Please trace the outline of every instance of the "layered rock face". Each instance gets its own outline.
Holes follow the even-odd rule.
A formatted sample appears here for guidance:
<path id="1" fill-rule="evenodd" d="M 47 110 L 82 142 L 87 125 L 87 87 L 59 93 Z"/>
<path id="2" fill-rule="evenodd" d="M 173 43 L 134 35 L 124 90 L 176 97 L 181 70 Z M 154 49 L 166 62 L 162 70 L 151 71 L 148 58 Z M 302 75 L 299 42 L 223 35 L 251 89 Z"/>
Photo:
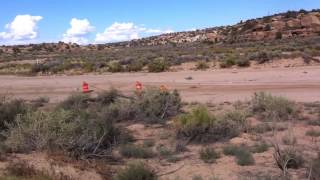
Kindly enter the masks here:
<path id="1" fill-rule="evenodd" d="M 189 42 L 206 41 L 215 43 L 222 42 L 241 42 L 252 41 L 269 40 L 285 38 L 290 38 L 298 36 L 302 37 L 313 36 L 320 36 L 320 10 L 310 12 L 305 11 L 303 12 L 289 12 L 246 21 L 232 26 L 217 27 L 200 30 L 165 34 L 157 36 L 126 42 L 127 46 L 140 45 L 144 46 L 147 45 L 161 45 L 171 43 L 182 43 Z"/>

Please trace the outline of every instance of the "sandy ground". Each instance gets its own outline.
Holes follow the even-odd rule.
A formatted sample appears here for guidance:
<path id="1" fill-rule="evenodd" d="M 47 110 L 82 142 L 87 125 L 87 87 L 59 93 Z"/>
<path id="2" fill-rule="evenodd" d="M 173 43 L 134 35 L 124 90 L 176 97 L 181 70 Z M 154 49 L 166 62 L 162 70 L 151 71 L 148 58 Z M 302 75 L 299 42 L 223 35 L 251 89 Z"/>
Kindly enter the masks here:
<path id="1" fill-rule="evenodd" d="M 50 97 L 51 102 L 56 102 L 61 100 L 69 95 L 73 92 L 80 91 L 83 80 L 87 82 L 95 92 L 112 87 L 118 88 L 125 93 L 132 93 L 135 89 L 135 82 L 139 81 L 143 83 L 144 87 L 165 85 L 170 89 L 178 89 L 181 93 L 184 101 L 193 102 L 191 101 L 206 102 L 218 102 L 242 100 L 249 99 L 255 91 L 267 91 L 277 95 L 283 95 L 294 100 L 307 102 L 316 101 L 320 101 L 320 65 L 316 66 L 290 67 L 270 67 L 234 69 L 225 69 L 201 71 L 186 71 L 155 73 L 119 73 L 98 75 L 92 74 L 73 76 L 42 76 L 32 77 L 10 76 L 0 76 L 0 95 L 11 95 L 15 97 L 20 97 L 28 99 L 32 99 L 41 96 L 46 96 Z M 186 77 L 192 77 L 192 80 L 187 80 Z"/>

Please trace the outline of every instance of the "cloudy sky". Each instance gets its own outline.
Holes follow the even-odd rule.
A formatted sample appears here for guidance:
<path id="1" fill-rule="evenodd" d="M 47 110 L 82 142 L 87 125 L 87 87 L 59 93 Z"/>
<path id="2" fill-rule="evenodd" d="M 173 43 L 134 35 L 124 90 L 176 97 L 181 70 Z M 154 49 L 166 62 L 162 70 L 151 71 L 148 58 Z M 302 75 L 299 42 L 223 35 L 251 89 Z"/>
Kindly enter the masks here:
<path id="1" fill-rule="evenodd" d="M 320 0 L 227 0 L 223 1 L 217 0 L 3 0 L 0 6 L 0 44 L 20 44 L 63 41 L 66 42 L 74 42 L 80 44 L 99 43 L 103 43 L 123 41 L 165 33 L 203 28 L 223 25 L 234 24 L 240 21 L 272 14 L 289 10 L 298 10 L 303 8 L 308 10 L 320 8 Z"/>

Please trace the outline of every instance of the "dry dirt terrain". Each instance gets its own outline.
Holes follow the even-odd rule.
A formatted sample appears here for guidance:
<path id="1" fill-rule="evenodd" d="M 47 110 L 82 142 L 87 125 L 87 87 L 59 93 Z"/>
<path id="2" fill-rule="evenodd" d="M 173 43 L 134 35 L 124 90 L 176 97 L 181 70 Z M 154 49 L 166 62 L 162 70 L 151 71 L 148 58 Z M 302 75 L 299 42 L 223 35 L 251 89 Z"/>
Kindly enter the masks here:
<path id="1" fill-rule="evenodd" d="M 290 66 L 282 64 L 278 65 L 251 66 L 250 68 L 226 69 L 212 69 L 204 71 L 195 71 L 188 68 L 178 67 L 175 72 L 152 73 L 124 73 L 102 74 L 91 74 L 72 76 L 37 76 L 33 77 L 11 76 L 0 76 L 0 95 L 9 95 L 26 99 L 33 99 L 43 96 L 49 97 L 51 103 L 60 102 L 74 92 L 81 91 L 82 82 L 87 81 L 94 92 L 98 92 L 111 87 L 117 88 L 126 94 L 131 94 L 135 89 L 135 81 L 143 82 L 144 87 L 165 85 L 170 89 L 178 89 L 182 96 L 182 100 L 188 102 L 186 106 L 187 111 L 197 106 L 197 102 L 206 104 L 210 112 L 217 114 L 233 109 L 249 109 L 248 103 L 255 92 L 262 91 L 269 92 L 274 95 L 280 95 L 297 102 L 299 114 L 288 121 L 274 122 L 276 128 L 272 130 L 259 129 L 259 125 L 269 124 L 255 116 L 246 119 L 252 129 L 226 141 L 204 144 L 191 143 L 186 146 L 187 150 L 173 155 L 162 155 L 158 147 L 164 147 L 173 152 L 178 141 L 175 137 L 176 133 L 171 121 L 164 125 L 150 125 L 137 122 L 127 122 L 123 126 L 131 132 L 135 140 L 134 145 L 143 145 L 146 140 L 151 140 L 155 143 L 150 148 L 159 153 L 159 157 L 141 160 L 150 166 L 162 180 L 188 179 L 193 180 L 200 176 L 204 179 L 251 179 L 263 177 L 279 177 L 283 172 L 277 166 L 273 157 L 274 151 L 270 144 L 275 143 L 279 144 L 281 148 L 293 146 L 309 160 L 315 158 L 319 149 L 320 135 L 308 135 L 308 131 L 320 132 L 320 126 L 310 123 L 319 121 L 318 115 L 320 96 L 320 65 L 306 66 Z M 35 152 L 28 154 L 9 154 L 6 160 L 27 162 L 37 169 L 52 174 L 58 179 L 69 179 L 110 179 L 109 171 L 101 171 L 93 161 L 72 161 L 60 160 L 43 152 Z M 262 142 L 267 142 L 271 147 L 260 153 L 254 153 L 255 164 L 244 166 L 238 165 L 234 156 L 223 155 L 223 148 L 228 145 L 244 145 L 252 147 Z M 199 157 L 199 151 L 205 147 L 211 147 L 218 151 L 221 155 L 215 163 L 204 163 Z M 307 179 L 306 173 L 310 164 L 307 160 L 301 168 L 288 170 L 291 179 Z M 108 166 L 113 174 L 130 162 L 137 160 L 134 158 L 123 158 L 123 163 Z M 0 160 L 0 176 L 9 162 Z M 285 142 L 287 137 L 295 139 L 292 144 Z M 117 149 L 114 154 L 119 157 Z M 103 176 L 104 172 L 108 176 Z M 239 100 L 243 102 L 235 102 Z"/>
<path id="2" fill-rule="evenodd" d="M 10 76 L 0 76 L 0 95 L 11 95 L 27 99 L 32 99 L 41 96 L 45 96 L 49 97 L 51 102 L 56 102 L 61 100 L 70 95 L 72 92 L 81 91 L 81 86 L 83 81 L 87 81 L 94 91 L 99 91 L 113 87 L 119 89 L 125 93 L 130 93 L 135 90 L 135 81 L 141 81 L 145 87 L 165 85 L 170 89 L 178 89 L 181 93 L 184 101 L 191 102 L 195 101 L 204 103 L 209 102 L 220 102 L 242 100 L 250 98 L 254 92 L 261 91 L 266 91 L 276 95 L 283 95 L 293 100 L 305 102 L 320 101 L 320 65 L 317 66 L 283 67 L 258 67 L 239 69 L 219 69 L 203 71 L 194 71 L 186 70 L 175 72 L 151 73 L 120 73 L 97 75 L 93 74 L 73 76 L 42 76 L 32 77 Z"/>

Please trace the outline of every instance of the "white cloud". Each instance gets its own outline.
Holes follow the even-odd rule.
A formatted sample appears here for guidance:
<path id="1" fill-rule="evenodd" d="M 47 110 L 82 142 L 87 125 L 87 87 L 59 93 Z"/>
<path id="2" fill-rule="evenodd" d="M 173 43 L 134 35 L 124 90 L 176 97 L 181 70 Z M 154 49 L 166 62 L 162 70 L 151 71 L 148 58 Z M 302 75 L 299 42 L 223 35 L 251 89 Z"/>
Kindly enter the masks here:
<path id="1" fill-rule="evenodd" d="M 98 43 L 104 43 L 124 41 L 136 39 L 140 38 L 143 36 L 153 35 L 172 32 L 174 31 L 170 30 L 148 29 L 142 26 L 135 25 L 135 24 L 131 22 L 125 23 L 121 23 L 115 22 L 109 27 L 107 27 L 103 33 L 97 33 L 96 35 L 95 42 Z"/>
<path id="2" fill-rule="evenodd" d="M 87 35 L 93 31 L 94 31 L 94 27 L 90 25 L 90 22 L 86 19 L 82 19 L 72 18 L 70 22 L 71 27 L 69 28 L 65 34 L 63 34 L 63 38 L 62 41 L 67 42 L 77 43 L 80 44 L 84 44 L 88 43 L 88 39 L 86 37 Z"/>
<path id="3" fill-rule="evenodd" d="M 0 39 L 4 40 L 8 43 L 13 42 L 21 42 L 34 39 L 36 38 L 38 34 L 37 29 L 37 22 L 41 20 L 42 18 L 41 16 L 21 15 L 17 15 L 13 21 L 5 26 L 5 30 L 6 28 L 8 30 L 4 32 L 0 32 Z"/>

